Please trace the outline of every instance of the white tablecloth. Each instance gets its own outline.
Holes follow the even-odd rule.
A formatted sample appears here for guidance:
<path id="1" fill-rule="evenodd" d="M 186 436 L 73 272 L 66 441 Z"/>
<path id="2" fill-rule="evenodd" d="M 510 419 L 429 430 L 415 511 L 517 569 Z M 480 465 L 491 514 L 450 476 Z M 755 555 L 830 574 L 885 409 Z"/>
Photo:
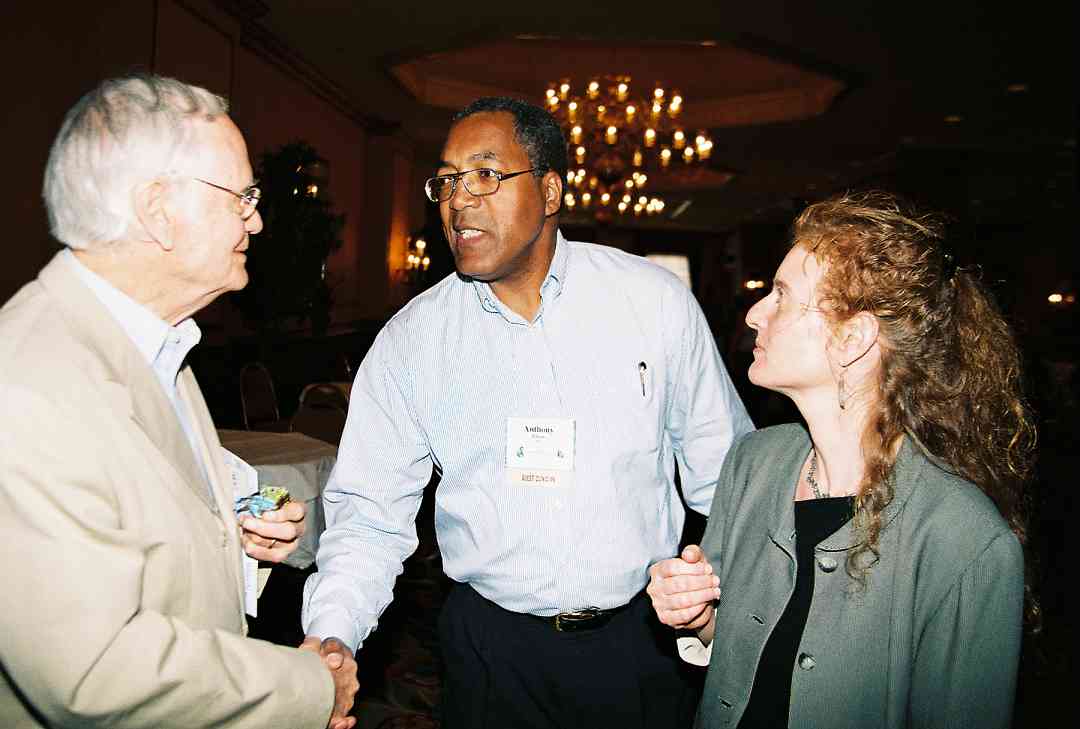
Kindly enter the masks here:
<path id="1" fill-rule="evenodd" d="M 283 486 L 288 489 L 292 500 L 305 502 L 307 506 L 307 527 L 298 547 L 283 563 L 303 570 L 314 562 L 320 535 L 325 526 L 321 494 L 336 460 L 336 448 L 331 444 L 297 433 L 278 433 L 255 431 L 219 430 L 218 434 L 222 445 L 255 468 L 261 485 Z"/>

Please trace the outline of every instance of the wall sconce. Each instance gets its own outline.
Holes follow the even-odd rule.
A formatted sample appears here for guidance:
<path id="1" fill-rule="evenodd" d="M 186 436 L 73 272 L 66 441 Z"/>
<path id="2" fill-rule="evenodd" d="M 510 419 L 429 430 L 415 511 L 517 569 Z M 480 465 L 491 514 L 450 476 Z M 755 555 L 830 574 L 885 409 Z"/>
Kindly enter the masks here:
<path id="1" fill-rule="evenodd" d="M 404 278 L 409 283 L 425 282 L 431 261 L 426 251 L 427 243 L 421 232 L 410 236 L 406 249 L 404 272 Z"/>

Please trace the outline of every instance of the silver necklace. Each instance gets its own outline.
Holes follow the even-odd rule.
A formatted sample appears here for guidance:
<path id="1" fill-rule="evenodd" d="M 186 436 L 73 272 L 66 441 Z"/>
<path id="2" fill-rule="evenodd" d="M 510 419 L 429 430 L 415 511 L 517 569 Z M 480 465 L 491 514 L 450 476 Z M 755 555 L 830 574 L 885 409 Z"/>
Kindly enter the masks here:
<path id="1" fill-rule="evenodd" d="M 815 477 L 818 464 L 816 449 L 813 449 L 806 477 L 806 481 L 810 486 L 816 498 L 821 499 L 829 496 L 828 489 L 823 492 Z"/>

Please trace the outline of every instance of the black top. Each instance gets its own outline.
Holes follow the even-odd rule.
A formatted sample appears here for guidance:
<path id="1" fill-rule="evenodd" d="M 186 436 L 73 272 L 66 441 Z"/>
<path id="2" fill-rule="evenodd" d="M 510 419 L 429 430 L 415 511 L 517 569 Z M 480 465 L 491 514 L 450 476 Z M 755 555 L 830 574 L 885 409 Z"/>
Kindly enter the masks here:
<path id="1" fill-rule="evenodd" d="M 788 726 L 788 719 L 792 673 L 795 667 L 798 649 L 810 609 L 814 583 L 814 547 L 852 518 L 854 504 L 854 496 L 795 501 L 794 508 L 796 539 L 796 581 L 793 594 L 764 648 L 756 673 L 748 706 L 739 724 L 739 729 L 780 729 Z"/>

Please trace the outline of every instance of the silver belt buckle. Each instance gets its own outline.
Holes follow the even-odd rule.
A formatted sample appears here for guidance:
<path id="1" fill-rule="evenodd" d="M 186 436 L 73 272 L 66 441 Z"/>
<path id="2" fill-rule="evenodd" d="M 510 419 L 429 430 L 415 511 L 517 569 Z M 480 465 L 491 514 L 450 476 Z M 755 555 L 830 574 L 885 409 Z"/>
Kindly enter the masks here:
<path id="1" fill-rule="evenodd" d="M 562 632 L 573 630 L 573 625 L 576 623 L 587 622 L 599 616 L 603 611 L 596 607 L 590 607 L 580 610 L 562 613 L 555 615 L 554 626 L 557 631 Z"/>

